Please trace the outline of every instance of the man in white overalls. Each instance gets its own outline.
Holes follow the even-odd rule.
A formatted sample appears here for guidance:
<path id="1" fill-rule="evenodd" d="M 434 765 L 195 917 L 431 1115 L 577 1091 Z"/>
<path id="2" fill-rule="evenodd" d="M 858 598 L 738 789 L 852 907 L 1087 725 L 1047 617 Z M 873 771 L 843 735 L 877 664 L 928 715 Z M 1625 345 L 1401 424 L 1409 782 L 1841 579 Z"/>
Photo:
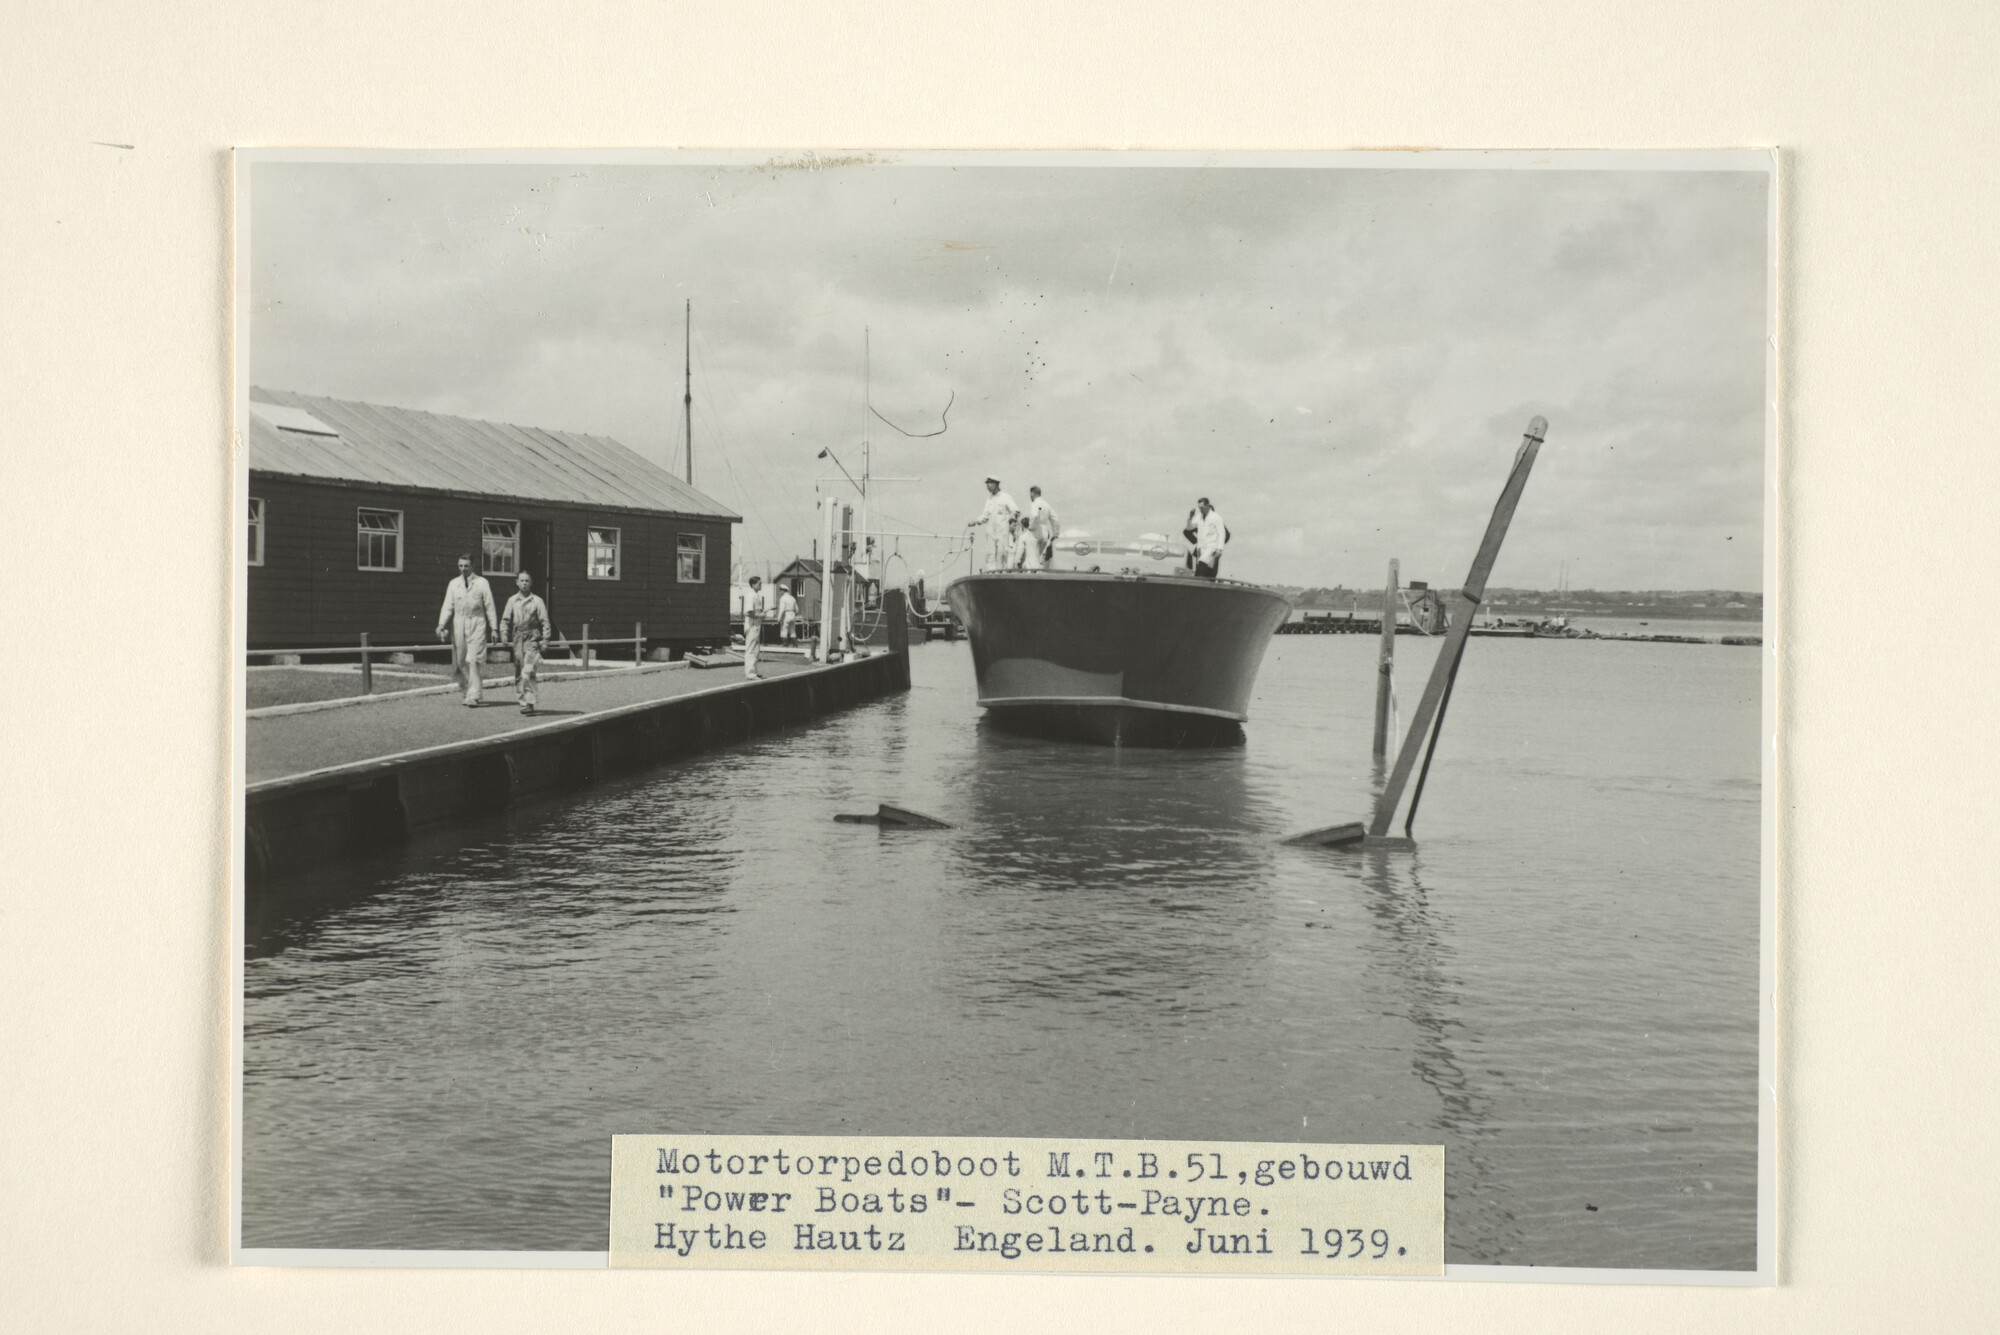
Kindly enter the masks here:
<path id="1" fill-rule="evenodd" d="M 520 571 L 516 578 L 518 593 L 509 599 L 500 622 L 500 638 L 511 646 L 514 660 L 517 699 L 522 715 L 535 714 L 538 701 L 537 689 L 541 659 L 553 629 L 545 601 L 532 592 L 532 580 L 528 571 Z"/>
<path id="2" fill-rule="evenodd" d="M 743 600 L 744 665 L 746 679 L 760 679 L 762 674 L 758 671 L 764 613 L 761 576 L 752 575 L 742 592 Z"/>
<path id="3" fill-rule="evenodd" d="M 487 644 L 498 621 L 496 606 L 488 581 L 473 573 L 470 555 L 461 555 L 458 560 L 458 576 L 448 585 L 441 610 L 437 631 L 439 642 L 451 641 L 453 648 L 453 678 L 464 686 L 464 705 L 471 707 L 479 706 L 482 691 L 481 668 L 486 658 Z"/>

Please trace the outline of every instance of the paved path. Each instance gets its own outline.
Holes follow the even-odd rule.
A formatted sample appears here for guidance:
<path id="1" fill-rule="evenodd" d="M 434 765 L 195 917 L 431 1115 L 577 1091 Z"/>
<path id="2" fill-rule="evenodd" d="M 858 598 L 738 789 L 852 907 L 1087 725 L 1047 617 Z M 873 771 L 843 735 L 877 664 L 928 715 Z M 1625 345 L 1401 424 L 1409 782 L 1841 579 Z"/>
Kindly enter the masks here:
<path id="1" fill-rule="evenodd" d="M 650 701 L 747 684 L 740 667 L 630 671 L 541 682 L 537 715 L 521 716 L 510 688 L 487 688 L 481 708 L 466 708 L 457 692 L 371 700 L 346 708 L 246 719 L 246 783 L 251 784 L 453 743 L 472 741 Z M 759 665 L 764 675 L 771 678 L 827 670 L 800 660 L 772 656 Z"/>

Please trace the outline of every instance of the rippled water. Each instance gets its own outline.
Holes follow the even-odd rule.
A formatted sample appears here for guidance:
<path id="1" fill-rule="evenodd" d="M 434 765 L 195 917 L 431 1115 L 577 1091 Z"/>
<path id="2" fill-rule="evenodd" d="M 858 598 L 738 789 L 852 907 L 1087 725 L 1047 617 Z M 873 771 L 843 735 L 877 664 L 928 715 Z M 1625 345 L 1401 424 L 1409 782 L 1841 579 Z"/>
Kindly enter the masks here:
<path id="1" fill-rule="evenodd" d="M 1374 640 L 1345 636 L 1274 639 L 1243 748 L 1201 753 L 1121 751 L 1013 738 L 978 725 L 965 645 L 917 647 L 911 692 L 795 731 L 422 839 L 394 855 L 293 879 L 280 909 L 250 926 L 245 1005 L 243 1242 L 254 1247 L 585 1249 L 605 1247 L 608 1138 L 616 1132 L 710 1131 L 1445 1142 L 1451 1262 L 1743 1269 L 1755 1265 L 1758 651 L 1716 646 L 1477 640 L 1469 647 L 1409 856 L 1280 848 L 1283 835 L 1367 813 Z M 897 832 L 830 820 L 896 800 L 954 823 L 949 832 Z M 1434 642 L 1398 641 L 1404 710 L 1416 699 Z"/>

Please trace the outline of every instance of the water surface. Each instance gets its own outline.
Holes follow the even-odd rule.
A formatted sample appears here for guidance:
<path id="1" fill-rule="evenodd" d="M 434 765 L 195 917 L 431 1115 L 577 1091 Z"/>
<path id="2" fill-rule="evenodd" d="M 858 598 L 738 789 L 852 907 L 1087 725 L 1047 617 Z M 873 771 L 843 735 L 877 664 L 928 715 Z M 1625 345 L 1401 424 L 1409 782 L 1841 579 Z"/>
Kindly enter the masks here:
<path id="1" fill-rule="evenodd" d="M 1573 641 L 1472 641 L 1418 820 L 1416 854 L 1367 856 L 1278 846 L 1283 835 L 1367 813 L 1375 640 L 1337 636 L 1274 638 L 1242 748 L 1203 752 L 1121 751 L 1014 738 L 979 725 L 965 645 L 917 647 L 910 693 L 682 764 L 426 836 L 394 854 L 295 877 L 249 935 L 245 1001 L 244 1244 L 255 1247 L 603 1249 L 609 1136 L 624 1131 L 1438 1142 L 1446 1144 L 1451 1262 L 1729 1269 L 1755 1266 L 1759 656 L 1756 649 Z M 949 832 L 884 831 L 830 820 L 888 799 L 953 822 Z M 1436 642 L 1399 639 L 1402 708 L 1413 705 Z"/>

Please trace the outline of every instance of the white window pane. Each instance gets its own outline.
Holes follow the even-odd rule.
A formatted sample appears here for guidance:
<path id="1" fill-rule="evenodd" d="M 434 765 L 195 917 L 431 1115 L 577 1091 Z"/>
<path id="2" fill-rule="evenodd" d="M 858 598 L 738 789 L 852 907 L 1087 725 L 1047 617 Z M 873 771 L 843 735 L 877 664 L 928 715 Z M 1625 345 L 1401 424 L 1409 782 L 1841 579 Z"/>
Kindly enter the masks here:
<path id="1" fill-rule="evenodd" d="M 587 574 L 593 578 L 617 579 L 618 575 L 620 529 L 607 527 L 589 527 L 587 531 Z"/>
<path id="2" fill-rule="evenodd" d="M 685 583 L 705 582 L 705 535 L 679 534 L 677 538 L 677 581 Z"/>

